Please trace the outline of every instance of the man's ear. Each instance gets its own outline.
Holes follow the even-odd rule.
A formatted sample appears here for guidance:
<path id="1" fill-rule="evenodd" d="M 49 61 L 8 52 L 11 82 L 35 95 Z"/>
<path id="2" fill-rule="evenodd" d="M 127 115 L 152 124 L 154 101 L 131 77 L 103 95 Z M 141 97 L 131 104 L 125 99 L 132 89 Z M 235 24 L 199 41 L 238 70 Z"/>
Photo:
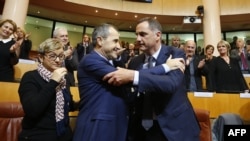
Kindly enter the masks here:
<path id="1" fill-rule="evenodd" d="M 161 42 L 161 37 L 162 33 L 160 32 L 156 32 L 157 40 L 158 38 Z"/>
<path id="2" fill-rule="evenodd" d="M 102 46 L 103 40 L 103 38 L 101 37 L 97 37 L 97 42 L 98 46 Z"/>

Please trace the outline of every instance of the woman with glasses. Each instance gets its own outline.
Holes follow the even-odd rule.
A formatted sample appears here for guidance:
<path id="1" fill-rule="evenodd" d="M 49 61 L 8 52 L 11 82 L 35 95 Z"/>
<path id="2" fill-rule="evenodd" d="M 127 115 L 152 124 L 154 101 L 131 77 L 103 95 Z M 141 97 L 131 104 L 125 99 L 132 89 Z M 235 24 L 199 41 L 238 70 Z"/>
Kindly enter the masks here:
<path id="1" fill-rule="evenodd" d="M 217 47 L 219 54 L 219 56 L 214 59 L 211 63 L 209 67 L 209 79 L 211 80 L 209 83 L 209 91 L 223 92 L 226 93 L 232 93 L 238 92 L 236 93 L 243 92 L 248 92 L 248 87 L 244 78 L 237 60 L 229 56 L 230 44 L 226 41 L 222 40 L 218 42 Z"/>
<path id="2" fill-rule="evenodd" d="M 20 83 L 19 90 L 18 90 L 20 99 L 25 113 L 22 123 L 22 130 L 19 136 L 19 141 L 35 140 L 38 141 L 72 141 L 72 131 L 69 125 L 69 121 L 68 112 L 76 109 L 75 103 L 73 102 L 70 90 L 70 86 L 68 81 L 66 68 L 62 67 L 62 64 L 65 58 L 63 47 L 63 45 L 58 39 L 54 39 L 50 38 L 41 43 L 38 50 L 39 54 L 39 62 L 37 70 L 30 71 L 25 73 Z"/>

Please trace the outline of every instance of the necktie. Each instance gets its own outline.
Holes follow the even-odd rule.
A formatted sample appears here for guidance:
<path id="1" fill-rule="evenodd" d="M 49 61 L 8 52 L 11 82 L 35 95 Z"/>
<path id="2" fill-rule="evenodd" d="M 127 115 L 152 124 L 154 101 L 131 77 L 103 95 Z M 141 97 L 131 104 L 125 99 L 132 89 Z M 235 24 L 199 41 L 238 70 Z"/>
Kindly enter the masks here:
<path id="1" fill-rule="evenodd" d="M 144 95 L 143 106 L 143 111 L 142 122 L 142 126 L 143 126 L 145 130 L 149 130 L 153 125 L 153 107 L 151 99 L 151 93 L 147 92 L 146 91 Z M 153 67 L 154 58 L 151 55 L 148 59 L 148 63 L 147 67 L 149 68 Z"/>
<path id="2" fill-rule="evenodd" d="M 83 45 L 84 49 L 84 57 L 86 55 L 87 51 L 86 52 L 87 48 L 87 43 L 84 43 L 84 47 Z"/>
<path id="3" fill-rule="evenodd" d="M 244 56 L 244 53 L 242 51 L 240 55 L 243 68 L 243 70 L 247 70 L 248 68 L 246 60 Z"/>

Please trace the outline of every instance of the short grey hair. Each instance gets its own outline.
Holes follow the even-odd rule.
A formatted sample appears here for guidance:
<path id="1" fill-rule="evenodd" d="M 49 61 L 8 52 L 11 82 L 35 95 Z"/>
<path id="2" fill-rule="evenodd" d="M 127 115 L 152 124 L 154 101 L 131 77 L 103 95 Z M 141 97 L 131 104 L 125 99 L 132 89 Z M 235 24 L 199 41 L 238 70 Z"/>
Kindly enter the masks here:
<path id="1" fill-rule="evenodd" d="M 118 29 L 114 26 L 110 24 L 105 23 L 103 24 L 102 24 L 96 27 L 95 28 L 92 34 L 92 43 L 94 47 L 96 46 L 97 42 L 97 38 L 100 37 L 104 38 L 104 39 L 108 37 L 110 33 L 109 34 L 109 29 L 112 28 L 113 28 L 118 31 Z"/>
<path id="2" fill-rule="evenodd" d="M 67 31 L 67 29 L 63 27 L 60 27 L 56 28 L 53 32 L 53 38 L 57 37 L 60 31 Z"/>

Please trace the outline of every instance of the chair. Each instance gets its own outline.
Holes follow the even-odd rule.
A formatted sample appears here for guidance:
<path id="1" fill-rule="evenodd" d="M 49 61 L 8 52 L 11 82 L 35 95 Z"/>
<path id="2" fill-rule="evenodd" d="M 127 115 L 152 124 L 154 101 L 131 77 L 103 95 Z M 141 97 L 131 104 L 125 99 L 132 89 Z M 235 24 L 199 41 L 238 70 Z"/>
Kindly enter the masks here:
<path id="1" fill-rule="evenodd" d="M 20 133 L 21 129 L 21 125 L 22 119 L 24 115 L 24 110 L 23 112 L 22 106 L 20 102 L 0 102 L 0 139 L 3 141 L 17 141 L 18 139 L 18 134 Z"/>
<path id="2" fill-rule="evenodd" d="M 223 135 L 224 129 L 224 125 L 243 125 L 243 121 L 239 115 L 234 113 L 226 113 L 219 115 L 217 119 L 215 120 L 212 131 L 217 139 L 219 141 L 224 141 L 224 133 Z"/>
<path id="3" fill-rule="evenodd" d="M 212 134 L 210 119 L 210 112 L 207 110 L 203 109 L 199 109 L 195 108 L 194 110 L 198 121 L 201 129 L 200 134 L 200 141 L 212 141 Z"/>

